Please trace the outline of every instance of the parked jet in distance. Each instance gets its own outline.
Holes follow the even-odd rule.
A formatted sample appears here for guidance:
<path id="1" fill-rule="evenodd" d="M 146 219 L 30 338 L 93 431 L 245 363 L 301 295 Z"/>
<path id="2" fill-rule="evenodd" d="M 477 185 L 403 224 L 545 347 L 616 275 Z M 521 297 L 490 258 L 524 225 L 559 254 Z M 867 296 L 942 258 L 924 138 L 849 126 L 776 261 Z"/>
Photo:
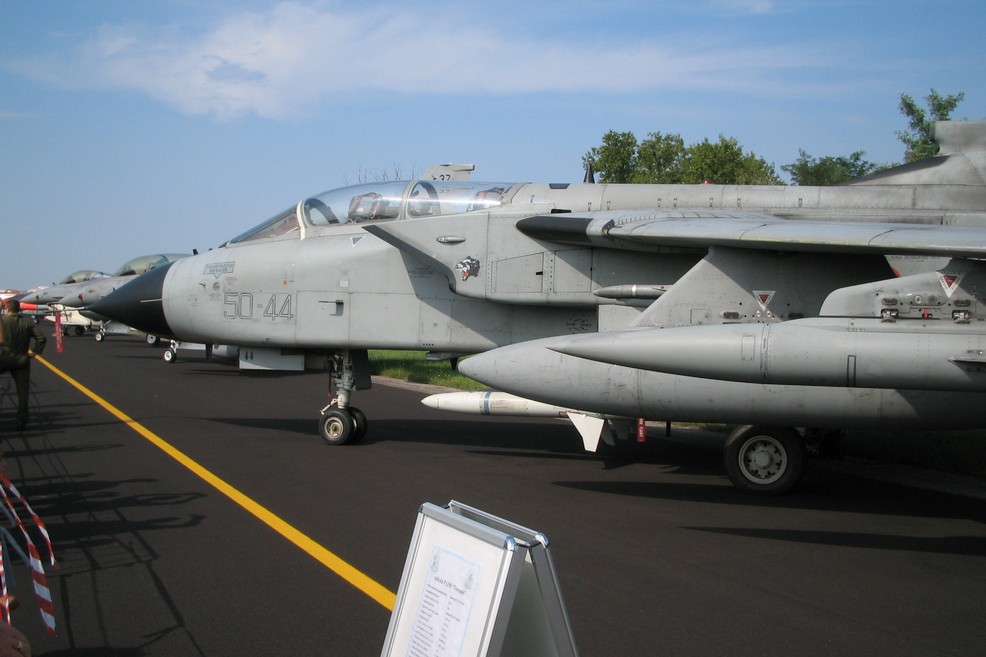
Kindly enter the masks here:
<path id="1" fill-rule="evenodd" d="M 59 300 L 61 304 L 71 308 L 85 308 L 97 301 L 137 276 L 153 269 L 187 256 L 189 254 L 152 254 L 136 257 L 126 262 L 112 274 L 88 280 L 75 287 Z"/>
<path id="2" fill-rule="evenodd" d="M 38 304 L 57 304 L 76 309 L 85 308 L 138 275 L 186 256 L 186 254 L 152 254 L 136 257 L 126 262 L 111 275 L 95 270 L 82 270 L 72 273 L 56 285 L 38 288 L 22 295 L 20 301 Z"/>
<path id="3" fill-rule="evenodd" d="M 98 302 L 92 309 L 149 333 L 196 342 L 241 345 L 241 351 L 267 351 L 272 356 L 303 358 L 308 368 L 332 364 L 336 393 L 318 420 L 322 436 L 330 444 L 361 438 L 367 427 L 366 417 L 351 404 L 353 391 L 370 386 L 367 348 L 418 349 L 465 355 L 530 340 L 650 327 L 688 327 L 696 324 L 771 323 L 817 316 L 832 291 L 891 278 L 886 254 L 908 254 L 935 258 L 894 260 L 894 267 L 905 273 L 937 270 L 953 256 L 983 255 L 974 245 L 986 243 L 986 123 L 937 123 L 940 156 L 833 187 L 694 185 L 543 184 L 429 180 L 378 183 L 338 189 L 306 199 L 219 247 L 151 271 Z M 608 395 L 608 379 L 590 375 L 582 381 L 600 396 Z M 601 409 L 573 404 L 587 413 Z M 660 400 L 661 388 L 646 391 Z"/>
<path id="4" fill-rule="evenodd" d="M 187 254 L 152 254 L 136 257 L 126 262 L 112 274 L 91 270 L 84 270 L 71 274 L 59 284 L 23 294 L 20 301 L 49 307 L 44 313 L 50 321 L 57 321 L 66 335 L 72 328 L 77 335 L 82 335 L 86 330 L 97 329 L 96 340 L 102 340 L 108 332 L 128 332 L 129 328 L 88 310 L 88 306 L 139 275 L 185 256 Z"/>
<path id="5" fill-rule="evenodd" d="M 103 272 L 96 270 L 79 270 L 68 275 L 58 283 L 51 286 L 42 286 L 23 293 L 19 299 L 23 302 L 38 304 L 48 304 L 57 303 L 78 285 L 89 281 L 109 276 Z"/>

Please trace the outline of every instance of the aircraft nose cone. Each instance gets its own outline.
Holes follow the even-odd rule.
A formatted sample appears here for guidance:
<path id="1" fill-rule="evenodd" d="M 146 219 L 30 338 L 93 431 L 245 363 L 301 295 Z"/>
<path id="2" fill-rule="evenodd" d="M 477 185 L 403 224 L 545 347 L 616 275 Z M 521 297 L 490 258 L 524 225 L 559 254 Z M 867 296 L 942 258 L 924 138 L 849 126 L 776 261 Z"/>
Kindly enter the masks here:
<path id="1" fill-rule="evenodd" d="M 163 308 L 163 292 L 165 277 L 173 263 L 169 263 L 137 277 L 89 307 L 92 312 L 112 319 L 143 332 L 163 338 L 176 338 L 168 323 Z"/>

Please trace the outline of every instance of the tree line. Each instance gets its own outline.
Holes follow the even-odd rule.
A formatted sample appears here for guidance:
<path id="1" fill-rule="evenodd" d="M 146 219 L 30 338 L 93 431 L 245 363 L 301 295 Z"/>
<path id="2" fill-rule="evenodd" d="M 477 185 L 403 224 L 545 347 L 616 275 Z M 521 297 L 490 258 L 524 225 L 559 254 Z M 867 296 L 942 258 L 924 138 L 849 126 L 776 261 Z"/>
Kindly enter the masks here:
<path id="1" fill-rule="evenodd" d="M 583 164 L 594 171 L 602 183 L 673 183 L 696 184 L 706 182 L 721 184 L 783 184 L 773 165 L 751 152 L 745 152 L 737 140 L 720 135 L 716 142 L 708 140 L 686 146 L 680 135 L 651 132 L 641 141 L 631 132 L 608 131 L 602 138 L 602 144 L 589 150 L 583 157 Z M 911 162 L 936 155 L 939 149 L 930 135 L 934 121 L 948 120 L 953 110 L 964 98 L 964 93 L 943 95 L 933 89 L 925 98 L 927 109 L 923 108 L 908 94 L 901 94 L 899 108 L 908 122 L 908 129 L 895 132 L 905 147 L 904 162 Z M 847 156 L 828 156 L 816 158 L 799 149 L 799 159 L 793 163 L 780 166 L 796 185 L 829 185 L 838 184 L 892 166 L 866 161 L 864 151 L 856 151 Z"/>

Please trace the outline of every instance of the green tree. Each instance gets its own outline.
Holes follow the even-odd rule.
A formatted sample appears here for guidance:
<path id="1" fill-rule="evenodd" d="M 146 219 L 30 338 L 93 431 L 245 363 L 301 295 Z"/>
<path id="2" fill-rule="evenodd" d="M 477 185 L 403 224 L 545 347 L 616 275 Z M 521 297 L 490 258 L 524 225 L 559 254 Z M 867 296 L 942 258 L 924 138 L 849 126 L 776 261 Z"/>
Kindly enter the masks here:
<path id="1" fill-rule="evenodd" d="M 718 142 L 713 143 L 707 139 L 686 149 L 682 172 L 681 183 L 703 183 L 755 185 L 760 184 L 782 184 L 773 166 L 751 152 L 744 155 L 742 147 L 735 138 L 730 138 L 720 135 Z"/>
<path id="2" fill-rule="evenodd" d="M 632 132 L 623 132 L 609 131 L 603 137 L 601 146 L 592 148 L 583 158 L 584 165 L 590 164 L 599 176 L 600 182 L 607 183 L 627 183 L 633 181 L 637 165 L 637 139 Z"/>
<path id="3" fill-rule="evenodd" d="M 603 137 L 603 145 L 593 148 L 583 156 L 583 164 L 591 164 L 603 183 L 701 183 L 707 181 L 724 184 L 782 184 L 773 166 L 752 153 L 745 154 L 736 139 L 720 136 L 718 142 L 711 142 L 707 139 L 700 143 L 686 147 L 680 135 L 653 132 L 640 144 L 632 133 L 609 131 Z"/>
<path id="4" fill-rule="evenodd" d="M 908 119 L 909 129 L 895 133 L 905 146 L 905 162 L 911 162 L 934 156 L 938 153 L 938 147 L 932 138 L 932 126 L 935 121 L 949 120 L 951 113 L 964 98 L 964 92 L 943 96 L 932 88 L 930 94 L 924 98 L 928 107 L 927 112 L 916 104 L 913 98 L 907 94 L 901 94 L 899 107 L 901 112 Z"/>
<path id="5" fill-rule="evenodd" d="M 641 142 L 637 150 L 636 169 L 631 181 L 637 183 L 675 183 L 681 181 L 683 163 L 686 151 L 684 141 L 680 135 L 674 134 L 663 135 L 658 132 L 651 132 L 646 139 Z"/>
<path id="6" fill-rule="evenodd" d="M 799 148 L 799 159 L 794 163 L 782 166 L 781 169 L 789 174 L 796 185 L 814 185 L 823 186 L 839 184 L 868 174 L 882 167 L 863 159 L 865 152 L 857 151 L 847 157 L 835 156 L 823 157 L 819 159 L 810 156 Z"/>

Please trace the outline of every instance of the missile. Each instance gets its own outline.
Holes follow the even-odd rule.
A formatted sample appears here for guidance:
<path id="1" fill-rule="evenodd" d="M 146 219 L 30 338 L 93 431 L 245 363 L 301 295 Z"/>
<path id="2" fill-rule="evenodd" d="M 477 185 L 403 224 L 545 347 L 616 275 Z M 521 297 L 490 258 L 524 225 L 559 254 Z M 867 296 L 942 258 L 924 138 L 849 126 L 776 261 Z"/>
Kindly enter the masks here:
<path id="1" fill-rule="evenodd" d="M 35 316 L 40 316 L 47 315 L 55 311 L 47 304 L 39 304 L 28 302 L 21 302 L 20 307 L 22 313 L 26 315 Z"/>
<path id="2" fill-rule="evenodd" d="M 499 391 L 469 391 L 467 392 L 453 392 L 434 394 L 422 399 L 423 404 L 434 409 L 474 415 L 494 415 L 536 417 L 565 418 L 568 413 L 577 411 L 559 406 L 541 403 Z"/>
<path id="3" fill-rule="evenodd" d="M 813 318 L 770 324 L 725 324 L 612 332 L 568 338 L 550 348 L 561 353 L 600 362 L 671 374 L 727 381 L 764 384 L 981 392 L 986 390 L 986 334 L 967 325 L 938 320 L 888 323 L 876 319 Z"/>
<path id="4" fill-rule="evenodd" d="M 584 448 L 591 452 L 597 451 L 600 440 L 613 446 L 614 437 L 603 432 L 608 425 L 612 433 L 627 432 L 628 418 L 611 417 L 574 410 L 561 406 L 543 403 L 498 391 L 468 391 L 433 394 L 423 399 L 422 403 L 430 408 L 473 415 L 489 415 L 558 418 L 570 420 L 581 436 Z"/>

